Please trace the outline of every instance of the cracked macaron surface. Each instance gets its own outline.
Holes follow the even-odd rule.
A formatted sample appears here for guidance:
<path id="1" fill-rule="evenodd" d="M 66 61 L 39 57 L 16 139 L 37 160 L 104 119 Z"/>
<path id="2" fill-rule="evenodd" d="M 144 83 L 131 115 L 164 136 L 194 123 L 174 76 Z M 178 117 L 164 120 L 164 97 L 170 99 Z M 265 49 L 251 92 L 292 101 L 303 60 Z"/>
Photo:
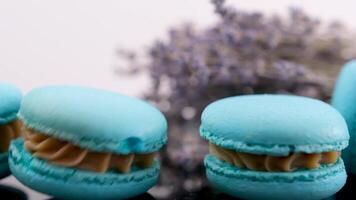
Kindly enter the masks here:
<path id="1" fill-rule="evenodd" d="M 311 98 L 283 95 L 247 95 L 243 96 L 231 97 L 214 102 L 206 107 L 202 114 L 200 130 L 201 136 L 209 142 L 210 153 L 205 160 L 208 178 L 213 186 L 224 192 L 234 196 L 249 199 L 285 199 L 287 194 L 289 199 L 298 199 L 301 192 L 305 193 L 308 199 L 320 199 L 328 197 L 334 194 L 345 184 L 346 176 L 343 162 L 340 156 L 340 151 L 347 147 L 349 138 L 347 127 L 344 119 L 336 110 L 326 103 Z"/>
<path id="2" fill-rule="evenodd" d="M 11 140 L 18 137 L 20 133 L 21 124 L 17 120 L 17 113 L 20 107 L 21 100 L 22 96 L 21 91 L 15 86 L 11 84 L 5 83 L 0 82 L 0 179 L 10 174 L 8 166 L 8 148 Z"/>
<path id="3" fill-rule="evenodd" d="M 153 157 L 166 142 L 167 138 L 167 121 L 161 112 L 149 104 L 141 100 L 112 92 L 97 89 L 75 86 L 48 86 L 32 90 L 24 97 L 18 116 L 24 127 L 24 138 L 13 143 L 10 150 L 10 167 L 14 175 L 23 183 L 37 190 L 59 198 L 72 199 L 84 198 L 95 199 L 99 198 L 98 194 L 102 194 L 99 199 L 127 198 L 145 192 L 155 184 L 158 178 L 159 170 L 159 162 Z M 91 189 L 86 193 L 80 192 L 80 190 L 72 191 L 76 186 L 81 189 Z M 61 187 L 57 190 L 44 182 Z M 29 180 L 25 177 L 35 177 Z"/>

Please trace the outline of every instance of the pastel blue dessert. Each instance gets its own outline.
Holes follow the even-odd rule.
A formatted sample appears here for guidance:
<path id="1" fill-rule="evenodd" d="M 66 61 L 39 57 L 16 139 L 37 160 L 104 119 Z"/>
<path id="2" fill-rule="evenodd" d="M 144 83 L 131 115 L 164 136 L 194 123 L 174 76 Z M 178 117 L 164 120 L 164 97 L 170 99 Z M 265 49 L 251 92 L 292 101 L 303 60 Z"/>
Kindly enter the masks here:
<path id="1" fill-rule="evenodd" d="M 61 199 L 124 199 L 138 195 L 145 192 L 156 184 L 159 174 L 159 162 L 153 158 L 155 154 L 167 141 L 167 122 L 161 112 L 152 106 L 140 100 L 115 93 L 101 90 L 74 86 L 49 86 L 36 89 L 27 94 L 23 99 L 18 116 L 25 126 L 25 139 L 20 139 L 13 141 L 10 147 L 9 164 L 13 175 L 24 184 L 36 190 Z"/>
<path id="2" fill-rule="evenodd" d="M 213 103 L 206 107 L 202 114 L 200 132 L 202 137 L 209 141 L 210 154 L 204 160 L 207 171 L 207 177 L 212 185 L 222 192 L 237 197 L 245 199 L 300 199 L 302 194 L 303 199 L 313 200 L 330 197 L 342 188 L 346 180 L 346 174 L 343 162 L 338 153 L 347 146 L 349 138 L 347 126 L 342 116 L 332 107 L 320 101 L 304 97 L 281 95 L 247 95 L 222 99 Z"/>
<path id="3" fill-rule="evenodd" d="M 0 178 L 5 177 L 10 174 L 8 163 L 8 147 L 11 139 L 16 138 L 20 133 L 20 124 L 16 120 L 16 116 L 20 106 L 21 98 L 21 92 L 18 88 L 13 85 L 6 83 L 0 83 Z"/>
<path id="4" fill-rule="evenodd" d="M 347 123 L 350 135 L 350 144 L 348 148 L 343 151 L 343 158 L 345 162 L 346 168 L 349 173 L 356 174 L 356 60 L 347 63 L 343 68 L 337 80 L 332 99 L 332 105 L 342 114 L 345 119 Z"/>

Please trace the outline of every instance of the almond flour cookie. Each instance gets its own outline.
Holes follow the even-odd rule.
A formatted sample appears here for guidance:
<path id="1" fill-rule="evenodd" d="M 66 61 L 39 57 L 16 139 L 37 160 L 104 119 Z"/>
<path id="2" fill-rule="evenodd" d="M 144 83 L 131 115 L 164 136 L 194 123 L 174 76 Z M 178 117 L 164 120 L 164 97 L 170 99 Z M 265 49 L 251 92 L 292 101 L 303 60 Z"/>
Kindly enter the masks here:
<path id="1" fill-rule="evenodd" d="M 213 186 L 222 192 L 244 199 L 267 199 L 280 200 L 284 199 L 295 200 L 299 199 L 314 200 L 330 197 L 342 188 L 346 180 L 346 174 L 343 161 L 340 157 L 340 151 L 347 147 L 349 138 L 347 126 L 344 119 L 334 108 L 323 102 L 309 98 L 283 95 L 247 95 L 222 99 L 209 105 L 202 114 L 200 132 L 202 137 L 210 142 L 210 154 L 206 156 L 205 161 L 208 179 Z"/>
<path id="2" fill-rule="evenodd" d="M 111 92 L 95 89 L 73 86 L 50 86 L 36 89 L 25 95 L 18 115 L 24 126 L 24 139 L 19 139 L 12 142 L 9 161 L 11 170 L 14 176 L 24 184 L 35 190 L 48 194 L 60 199 L 124 199 L 138 195 L 145 192 L 156 184 L 159 174 L 159 164 L 154 156 L 167 141 L 167 121 L 160 111 L 143 101 L 130 97 Z"/>

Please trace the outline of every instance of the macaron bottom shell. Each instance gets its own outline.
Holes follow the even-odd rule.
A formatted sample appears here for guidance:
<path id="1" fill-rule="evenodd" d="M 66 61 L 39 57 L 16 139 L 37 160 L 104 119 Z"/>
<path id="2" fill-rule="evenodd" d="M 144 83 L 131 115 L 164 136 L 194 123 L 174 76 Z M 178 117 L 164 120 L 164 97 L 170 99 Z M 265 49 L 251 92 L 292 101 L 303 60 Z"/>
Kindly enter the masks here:
<path id="1" fill-rule="evenodd" d="M 269 200 L 267 199 L 282 200 L 286 199 L 293 200 L 297 200 L 301 199 L 308 200 L 318 200 L 330 197 L 340 190 L 344 186 L 347 177 L 343 162 L 340 158 L 333 166 L 323 166 L 315 170 L 303 170 L 291 173 L 279 172 L 281 173 L 263 172 L 253 171 L 249 170 L 239 169 L 225 162 L 219 160 L 211 155 L 207 155 L 204 162 L 205 162 L 207 178 L 212 186 L 221 192 L 244 199 L 258 200 L 260 199 Z"/>
<path id="2" fill-rule="evenodd" d="M 68 168 L 52 165 L 40 159 L 33 157 L 23 146 L 23 139 L 16 139 L 10 144 L 9 159 L 9 164 L 12 174 L 22 183 L 35 190 L 55 197 L 61 199 L 124 199 L 136 196 L 145 192 L 155 185 L 158 179 L 159 173 L 159 164 L 156 160 L 152 167 L 145 169 L 133 169 L 131 173 L 125 174 L 121 174 L 114 172 L 109 172 L 102 174 L 78 169 Z"/>
<path id="3" fill-rule="evenodd" d="M 8 164 L 8 152 L 3 152 L 5 153 L 0 153 L 0 179 L 1 179 L 9 175 L 10 173 L 9 167 Z"/>

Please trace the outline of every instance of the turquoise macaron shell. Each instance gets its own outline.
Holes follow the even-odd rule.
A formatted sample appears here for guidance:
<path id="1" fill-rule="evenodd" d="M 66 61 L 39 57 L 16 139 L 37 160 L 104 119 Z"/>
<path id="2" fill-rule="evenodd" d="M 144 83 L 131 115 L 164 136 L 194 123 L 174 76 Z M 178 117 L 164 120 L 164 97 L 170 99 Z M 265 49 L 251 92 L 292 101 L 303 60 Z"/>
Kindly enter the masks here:
<path id="1" fill-rule="evenodd" d="M 159 110 L 147 103 L 141 100 L 116 93 L 102 90 L 76 86 L 48 86 L 33 90 L 24 96 L 18 116 L 26 126 L 45 134 L 69 141 L 74 144 L 94 151 L 107 152 L 112 152 L 121 154 L 154 152 L 161 148 L 167 141 L 167 122 L 164 116 Z"/>
<path id="2" fill-rule="evenodd" d="M 15 86 L 11 84 L 7 83 L 0 82 L 0 126 L 8 123 L 15 120 L 17 117 L 17 113 L 20 107 L 21 100 L 22 96 L 21 91 Z M 8 152 L 3 152 L 5 153 L 0 153 L 0 179 L 5 177 L 9 175 L 10 173 L 8 165 Z"/>
<path id="3" fill-rule="evenodd" d="M 323 166 L 320 168 L 313 170 L 303 170 L 290 173 L 280 172 L 261 172 L 242 169 L 237 168 L 225 162 L 219 160 L 211 155 L 205 157 L 205 162 L 207 177 L 212 186 L 221 192 L 244 199 L 257 200 L 301 200 L 318 200 L 330 197 L 340 190 L 345 184 L 347 176 L 342 159 L 339 159 L 336 164 L 329 166 Z"/>
<path id="4" fill-rule="evenodd" d="M 159 173 L 159 165 L 157 160 L 151 168 L 134 171 L 128 174 L 119 174 L 115 172 L 108 172 L 103 174 L 70 168 L 61 167 L 49 164 L 42 160 L 31 156 L 23 146 L 23 139 L 17 139 L 11 142 L 9 157 L 9 161 L 10 169 L 13 175 L 24 184 L 35 190 L 55 197 L 61 199 L 89 199 L 87 200 L 96 199 L 110 200 L 125 199 L 144 193 L 157 183 Z"/>
<path id="5" fill-rule="evenodd" d="M 345 121 L 339 112 L 331 106 L 321 101 L 305 97 L 292 96 L 286 95 L 246 95 L 242 96 L 231 97 L 219 100 L 207 106 L 202 114 L 200 132 L 202 137 L 219 146 L 243 152 L 258 154 L 279 155 L 283 156 L 287 155 L 291 152 L 317 153 L 331 151 L 339 151 L 347 147 L 349 138 L 347 126 Z"/>
<path id="6" fill-rule="evenodd" d="M 342 155 L 345 162 L 346 167 L 349 172 L 356 174 L 356 60 L 347 63 L 343 68 L 337 80 L 332 99 L 332 104 L 344 117 L 348 125 L 350 136 L 350 144 L 348 148 L 344 150 Z"/>
<path id="7" fill-rule="evenodd" d="M 12 121 L 16 119 L 16 117 L 18 110 L 19 110 L 22 96 L 21 91 L 15 86 L 11 84 L 5 83 L 0 82 L 0 125 L 2 125 Z"/>

